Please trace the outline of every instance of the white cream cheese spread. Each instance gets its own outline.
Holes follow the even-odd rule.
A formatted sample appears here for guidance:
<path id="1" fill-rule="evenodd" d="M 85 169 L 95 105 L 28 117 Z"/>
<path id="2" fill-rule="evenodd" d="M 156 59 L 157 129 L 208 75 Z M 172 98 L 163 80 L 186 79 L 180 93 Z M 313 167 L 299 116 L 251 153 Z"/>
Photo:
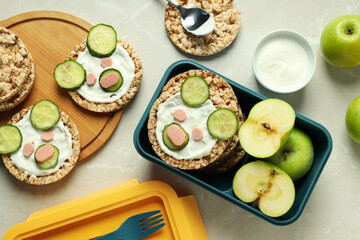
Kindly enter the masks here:
<path id="1" fill-rule="evenodd" d="M 203 104 L 195 108 L 188 107 L 183 102 L 180 93 L 178 93 L 159 105 L 157 115 L 156 135 L 160 148 L 167 154 L 177 159 L 191 160 L 192 159 L 200 158 L 209 154 L 217 141 L 217 140 L 210 135 L 207 129 L 207 120 L 209 115 L 216 109 L 210 99 L 209 99 Z M 163 141 L 162 136 L 162 132 L 165 126 L 174 122 L 180 124 L 185 131 L 189 134 L 189 142 L 183 149 L 176 151 L 170 150 Z M 178 109 L 182 109 L 185 110 L 187 117 L 184 122 L 175 121 L 172 113 Z M 192 130 L 197 127 L 201 128 L 203 131 L 203 138 L 199 141 L 195 141 L 192 136 Z"/>
<path id="2" fill-rule="evenodd" d="M 94 85 L 90 86 L 88 84 L 84 83 L 80 88 L 76 90 L 79 94 L 87 100 L 91 102 L 100 103 L 108 103 L 113 102 L 121 98 L 129 90 L 135 74 L 135 66 L 131 58 L 125 49 L 121 45 L 117 44 L 116 50 L 110 57 L 113 62 L 112 66 L 104 69 L 101 65 L 101 58 L 96 57 L 92 56 L 87 48 L 79 54 L 77 61 L 83 66 L 87 74 L 93 73 L 97 76 L 97 81 Z M 100 87 L 99 81 L 99 77 L 102 72 L 109 68 L 113 68 L 118 70 L 121 74 L 123 78 L 123 84 L 117 91 L 113 92 L 107 92 Z"/>
<path id="3" fill-rule="evenodd" d="M 32 176 L 45 176 L 58 171 L 60 167 L 64 164 L 65 160 L 70 158 L 72 155 L 72 145 L 71 134 L 60 119 L 55 126 L 50 129 L 54 132 L 54 139 L 49 142 L 45 142 L 41 140 L 41 135 L 45 130 L 39 130 L 33 127 L 30 120 L 30 110 L 19 122 L 15 124 L 19 129 L 21 133 L 23 138 L 21 146 L 18 150 L 10 155 L 11 160 L 16 167 L 27 175 Z M 53 168 L 46 170 L 39 168 L 36 163 L 34 157 L 35 151 L 28 157 L 24 157 L 23 151 L 24 147 L 27 142 L 33 142 L 36 150 L 40 145 L 45 144 L 51 144 L 55 146 L 59 149 L 59 156 L 57 165 Z"/>

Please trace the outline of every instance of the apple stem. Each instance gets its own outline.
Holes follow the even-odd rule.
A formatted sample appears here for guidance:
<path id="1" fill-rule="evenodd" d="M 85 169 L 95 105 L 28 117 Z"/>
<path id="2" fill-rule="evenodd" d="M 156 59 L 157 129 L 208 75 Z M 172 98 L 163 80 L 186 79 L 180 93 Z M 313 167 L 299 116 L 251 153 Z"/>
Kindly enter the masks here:
<path id="1" fill-rule="evenodd" d="M 252 207 L 257 207 L 258 203 L 258 202 L 260 199 L 260 197 L 259 197 L 252 203 Z"/>
<path id="2" fill-rule="evenodd" d="M 347 27 L 345 31 L 347 35 L 351 35 L 355 32 L 354 31 L 352 27 L 348 27 L 348 29 Z"/>
<path id="3" fill-rule="evenodd" d="M 270 130 L 270 128 L 269 124 L 265 123 L 263 125 L 266 129 Z"/>
<path id="4" fill-rule="evenodd" d="M 286 151 L 285 150 L 284 155 L 285 160 L 286 160 L 289 153 Z"/>

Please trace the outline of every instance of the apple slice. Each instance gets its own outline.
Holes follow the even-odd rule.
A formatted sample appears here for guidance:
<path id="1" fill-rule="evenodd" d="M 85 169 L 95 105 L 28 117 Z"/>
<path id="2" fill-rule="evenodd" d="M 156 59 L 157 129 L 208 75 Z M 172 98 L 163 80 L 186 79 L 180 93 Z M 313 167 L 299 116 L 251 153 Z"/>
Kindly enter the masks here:
<path id="1" fill-rule="evenodd" d="M 293 181 L 297 180 L 305 175 L 310 169 L 313 163 L 314 155 L 314 151 L 311 139 L 307 134 L 300 130 L 296 128 L 294 128 L 289 138 L 283 146 L 272 156 L 264 160 L 270 162 L 279 167 L 283 170 L 291 177 Z"/>
<path id="2" fill-rule="evenodd" d="M 239 130 L 239 136 L 240 144 L 247 153 L 258 158 L 266 158 L 271 156 L 276 153 L 289 137 L 294 126 L 296 117 L 294 109 L 287 103 L 278 99 L 266 99 L 254 105 L 251 110 L 246 121 L 241 126 Z"/>
<path id="3" fill-rule="evenodd" d="M 273 217 L 278 217 L 286 213 L 291 207 L 295 199 L 295 189 L 294 184 L 289 175 L 278 167 L 270 163 L 261 161 L 255 161 L 246 164 L 239 169 L 235 175 L 233 181 L 233 190 L 235 195 L 242 201 L 248 203 L 253 203 L 254 205 L 259 207 L 260 211 L 266 215 Z"/>

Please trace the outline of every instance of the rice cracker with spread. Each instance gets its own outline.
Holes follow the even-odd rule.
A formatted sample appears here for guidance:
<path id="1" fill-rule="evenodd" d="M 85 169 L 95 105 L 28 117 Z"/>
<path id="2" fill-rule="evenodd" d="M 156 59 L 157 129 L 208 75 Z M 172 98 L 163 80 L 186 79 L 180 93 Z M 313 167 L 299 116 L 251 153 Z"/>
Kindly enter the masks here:
<path id="1" fill-rule="evenodd" d="M 11 174 L 21 181 L 29 184 L 38 185 L 44 185 L 56 182 L 68 174 L 75 166 L 79 157 L 80 151 L 80 136 L 77 127 L 67 114 L 60 110 L 55 104 L 48 100 L 41 100 L 33 106 L 24 109 L 14 115 L 7 126 L 16 127 L 21 134 L 21 139 L 17 150 L 6 154 L 1 155 L 4 163 Z M 50 128 L 45 130 L 39 126 L 35 127 L 32 119 L 36 119 L 36 113 L 33 117 L 32 111 L 40 101 L 48 104 L 52 104 L 56 110 L 55 120 Z M 40 113 L 40 119 L 43 119 Z"/>
<path id="2" fill-rule="evenodd" d="M 63 87 L 56 74 L 58 67 L 54 71 L 55 79 L 60 87 L 67 89 L 72 99 L 83 108 L 96 112 L 112 112 L 122 109 L 135 95 L 139 89 L 142 76 L 142 64 L 138 55 L 129 43 L 118 39 L 116 32 L 110 25 L 98 24 L 92 28 L 89 32 L 87 39 L 83 41 L 80 45 L 76 46 L 67 59 L 75 61 L 82 66 L 86 75 L 86 80 L 79 81 L 79 85 L 72 88 Z M 112 51 L 108 51 L 99 53 L 97 48 L 100 44 L 104 49 L 110 45 Z M 113 44 L 104 44 L 109 41 Z"/>
<path id="3" fill-rule="evenodd" d="M 238 142 L 238 138 L 236 134 L 227 139 L 217 139 L 211 136 L 208 131 L 207 122 L 209 115 L 219 109 L 228 109 L 233 112 L 238 122 L 238 127 L 244 121 L 243 116 L 235 94 L 231 86 L 222 78 L 214 73 L 204 70 L 189 70 L 170 79 L 163 88 L 160 95 L 151 108 L 147 127 L 149 140 L 156 154 L 165 162 L 177 168 L 185 170 L 203 170 L 209 173 L 219 173 L 227 170 L 234 166 L 242 157 L 244 153 Z M 209 98 L 202 104 L 195 107 L 190 107 L 183 103 L 180 96 L 183 83 L 192 76 L 199 77 L 206 81 L 209 87 Z M 163 134 L 161 138 L 161 132 L 164 132 L 169 123 L 181 126 L 188 135 L 188 143 L 182 150 L 174 150 L 168 149 Z M 182 109 L 186 112 L 186 116 L 175 120 L 176 114 L 173 114 Z M 199 139 L 197 133 L 195 136 L 192 130 L 201 128 L 203 136 Z"/>

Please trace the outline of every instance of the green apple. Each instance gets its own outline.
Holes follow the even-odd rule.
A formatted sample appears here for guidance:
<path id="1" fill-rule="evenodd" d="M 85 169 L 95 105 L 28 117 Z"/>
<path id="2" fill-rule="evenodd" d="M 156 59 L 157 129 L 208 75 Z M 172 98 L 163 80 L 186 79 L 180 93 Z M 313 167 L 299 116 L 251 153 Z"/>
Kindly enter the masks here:
<path id="1" fill-rule="evenodd" d="M 241 126 L 239 130 L 239 140 L 241 145 L 246 152 L 251 155 L 258 158 L 264 158 L 269 157 L 276 153 L 289 137 L 294 126 L 296 116 L 293 108 L 287 103 L 278 99 L 268 99 L 259 102 L 253 106 L 246 121 Z"/>
<path id="2" fill-rule="evenodd" d="M 289 138 L 283 146 L 272 156 L 266 159 L 265 160 L 274 164 L 279 167 L 283 170 L 291 177 L 293 181 L 297 180 L 305 175 L 310 169 L 313 163 L 314 157 L 314 150 L 311 139 L 307 134 L 300 130 L 296 128 L 294 128 Z"/>
<path id="3" fill-rule="evenodd" d="M 295 199 L 295 189 L 294 184 L 289 175 L 278 167 L 270 163 L 261 161 L 255 161 L 246 164 L 239 169 L 235 175 L 233 181 L 233 190 L 235 195 L 242 201 L 248 203 L 252 203 L 259 208 L 261 212 L 268 216 L 274 217 L 278 217 L 286 213 L 291 207 Z"/>
<path id="4" fill-rule="evenodd" d="M 356 15 L 346 15 L 337 18 L 330 22 L 324 29 L 321 36 L 320 42 L 320 46 L 323 56 L 328 63 L 334 66 L 342 68 L 347 68 L 354 67 L 360 65 L 360 16 Z"/>
<path id="5" fill-rule="evenodd" d="M 345 118 L 346 126 L 349 136 L 355 141 L 360 144 L 360 96 L 359 96 L 352 101 L 348 107 Z"/>

